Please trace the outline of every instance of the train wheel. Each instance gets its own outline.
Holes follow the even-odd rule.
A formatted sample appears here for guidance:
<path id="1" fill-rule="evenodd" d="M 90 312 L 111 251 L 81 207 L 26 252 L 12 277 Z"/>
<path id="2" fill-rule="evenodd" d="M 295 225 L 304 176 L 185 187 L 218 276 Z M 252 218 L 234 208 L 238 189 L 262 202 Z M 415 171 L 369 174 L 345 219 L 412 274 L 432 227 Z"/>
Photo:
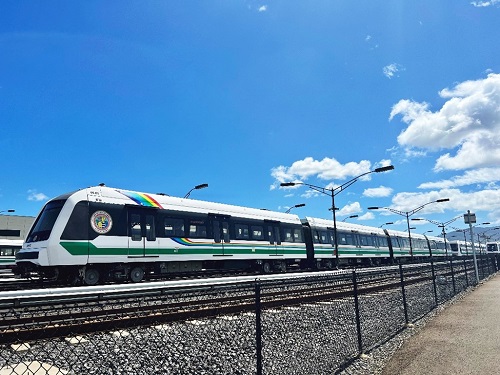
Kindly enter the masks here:
<path id="1" fill-rule="evenodd" d="M 272 270 L 271 265 L 269 262 L 264 262 L 262 265 L 262 272 L 265 274 L 271 273 Z"/>
<path id="2" fill-rule="evenodd" d="M 143 268 L 139 267 L 133 267 L 130 273 L 130 280 L 135 283 L 140 282 L 143 280 L 144 276 L 145 273 Z"/>
<path id="3" fill-rule="evenodd" d="M 325 265 L 328 270 L 332 270 L 334 268 L 332 260 L 327 260 L 325 263 Z"/>
<path id="4" fill-rule="evenodd" d="M 84 282 L 85 284 L 90 286 L 98 284 L 100 276 L 99 272 L 97 269 L 93 268 L 89 268 L 85 270 Z"/>
<path id="5" fill-rule="evenodd" d="M 287 271 L 287 266 L 286 261 L 282 261 L 280 264 L 280 271 L 284 273 Z"/>

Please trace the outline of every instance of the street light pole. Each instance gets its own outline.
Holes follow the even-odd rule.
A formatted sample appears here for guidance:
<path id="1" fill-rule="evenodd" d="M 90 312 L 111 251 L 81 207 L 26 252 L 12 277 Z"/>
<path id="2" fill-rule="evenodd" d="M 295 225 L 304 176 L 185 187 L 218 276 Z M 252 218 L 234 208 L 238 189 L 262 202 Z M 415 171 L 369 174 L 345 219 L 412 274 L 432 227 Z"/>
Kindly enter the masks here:
<path id="1" fill-rule="evenodd" d="M 348 219 L 352 218 L 356 218 L 359 216 L 357 215 L 351 215 L 347 217 L 346 217 L 341 221 L 344 222 Z"/>
<path id="2" fill-rule="evenodd" d="M 385 225 L 391 225 L 395 223 L 392 222 L 386 222 L 388 223 L 383 223 L 383 224 L 378 227 L 381 228 Z"/>
<path id="3" fill-rule="evenodd" d="M 190 190 L 184 197 L 184 198 L 188 198 L 193 190 L 197 190 L 205 188 L 209 187 L 207 186 L 209 185 L 205 183 L 203 184 L 197 185 Z"/>
<path id="4" fill-rule="evenodd" d="M 422 218 L 413 218 L 412 221 L 427 221 L 438 226 L 440 228 L 442 228 L 442 232 L 443 238 L 445 245 L 445 256 L 448 256 L 447 251 L 446 234 L 445 227 L 451 223 L 462 217 L 464 215 L 459 215 L 445 222 L 440 222 L 428 219 Z"/>
<path id="5" fill-rule="evenodd" d="M 387 207 L 368 207 L 369 210 L 385 209 L 392 212 L 402 216 L 405 216 L 407 221 L 407 228 L 408 232 L 410 249 L 410 254 L 412 258 L 413 256 L 413 252 L 410 227 L 409 218 L 409 217 L 421 210 L 426 206 L 433 203 L 438 203 L 445 202 L 449 201 L 449 198 L 445 198 L 443 199 L 439 199 L 434 201 L 428 202 L 410 211 L 401 211 Z"/>
<path id="6" fill-rule="evenodd" d="M 288 213 L 294 208 L 304 207 L 306 205 L 304 204 L 297 204 L 289 208 L 284 212 L 287 213 Z"/>
<path id="7" fill-rule="evenodd" d="M 322 194 L 330 196 L 332 204 L 331 208 L 333 217 L 334 229 L 334 248 L 336 260 L 336 264 L 338 265 L 339 261 L 338 245 L 337 230 L 336 221 L 336 217 L 335 196 L 356 182 L 360 178 L 366 175 L 373 173 L 377 173 L 389 171 L 394 169 L 394 166 L 390 165 L 389 166 L 381 167 L 364 173 L 348 181 L 341 185 L 335 187 L 329 188 L 322 187 L 302 182 L 285 182 L 280 184 L 281 187 L 291 187 L 297 185 L 304 185 Z"/>

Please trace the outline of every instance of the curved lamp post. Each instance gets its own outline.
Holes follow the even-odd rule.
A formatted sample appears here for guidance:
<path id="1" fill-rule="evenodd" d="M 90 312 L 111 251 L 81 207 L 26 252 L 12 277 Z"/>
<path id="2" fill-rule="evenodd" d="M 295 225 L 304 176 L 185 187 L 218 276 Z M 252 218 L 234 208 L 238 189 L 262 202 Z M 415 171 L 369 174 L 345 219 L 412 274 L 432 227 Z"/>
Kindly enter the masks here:
<path id="1" fill-rule="evenodd" d="M 359 178 L 372 173 L 377 173 L 389 171 L 394 169 L 394 166 L 390 165 L 389 166 L 381 167 L 368 172 L 366 172 L 350 180 L 341 185 L 337 186 L 333 188 L 326 188 L 302 182 L 287 182 L 279 184 L 282 187 L 291 187 L 297 185 L 303 185 L 307 186 L 313 190 L 325 195 L 330 195 L 332 203 L 331 209 L 333 214 L 334 230 L 334 246 L 337 265 L 339 259 L 338 248 L 338 244 L 336 222 L 336 217 L 335 196 L 356 182 Z"/>
<path id="2" fill-rule="evenodd" d="M 193 190 L 199 190 L 205 188 L 209 187 L 207 186 L 209 185 L 205 183 L 203 184 L 197 185 L 188 192 L 184 197 L 184 198 L 188 198 Z"/>
<path id="3" fill-rule="evenodd" d="M 445 222 L 440 222 L 428 219 L 422 218 L 414 218 L 410 220 L 415 221 L 426 221 L 436 225 L 440 228 L 442 228 L 442 233 L 445 244 L 445 256 L 448 256 L 447 251 L 446 234 L 445 227 L 451 223 L 462 217 L 463 217 L 463 215 L 459 215 Z"/>
<path id="4" fill-rule="evenodd" d="M 346 217 L 341 221 L 344 222 L 348 219 L 352 218 L 356 218 L 359 216 L 357 215 L 353 215 Z"/>
<path id="5" fill-rule="evenodd" d="M 385 223 L 379 226 L 379 228 L 381 228 L 385 225 L 391 225 L 395 223 L 391 222 L 388 222 L 386 223 Z"/>
<path id="6" fill-rule="evenodd" d="M 285 213 L 288 213 L 294 208 L 304 207 L 306 205 L 304 204 L 297 204 L 293 206 L 286 210 Z"/>
<path id="7" fill-rule="evenodd" d="M 410 223 L 409 217 L 421 210 L 426 206 L 433 203 L 438 203 L 445 202 L 449 201 L 449 198 L 445 198 L 443 199 L 439 199 L 435 201 L 428 202 L 410 211 L 401 211 L 387 207 L 368 207 L 369 210 L 385 209 L 392 212 L 402 216 L 405 216 L 407 220 L 407 224 L 410 248 L 410 253 L 411 257 L 413 257 L 413 253 L 411 237 Z"/>

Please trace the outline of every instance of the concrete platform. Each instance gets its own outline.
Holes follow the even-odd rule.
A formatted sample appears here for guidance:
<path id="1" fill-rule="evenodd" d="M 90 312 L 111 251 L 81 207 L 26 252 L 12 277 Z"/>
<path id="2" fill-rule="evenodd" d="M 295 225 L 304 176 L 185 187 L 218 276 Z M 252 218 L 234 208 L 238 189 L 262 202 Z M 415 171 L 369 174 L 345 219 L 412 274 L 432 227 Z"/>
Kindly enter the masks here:
<path id="1" fill-rule="evenodd" d="M 383 375 L 399 374 L 403 375 L 424 374 L 500 374 L 500 275 L 497 274 L 461 300 L 444 310 L 430 321 L 421 331 L 411 338 L 395 353 L 382 372 Z"/>

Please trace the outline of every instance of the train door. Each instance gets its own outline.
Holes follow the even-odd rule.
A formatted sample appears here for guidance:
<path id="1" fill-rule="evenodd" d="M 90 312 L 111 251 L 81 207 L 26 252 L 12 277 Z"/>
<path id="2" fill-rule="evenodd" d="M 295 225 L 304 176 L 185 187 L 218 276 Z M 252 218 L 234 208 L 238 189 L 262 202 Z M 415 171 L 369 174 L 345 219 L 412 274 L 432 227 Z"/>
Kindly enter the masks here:
<path id="1" fill-rule="evenodd" d="M 157 247 L 156 230 L 155 226 L 156 210 L 136 208 L 129 208 L 128 215 L 128 257 L 143 257 L 149 255 L 155 255 Z"/>
<path id="2" fill-rule="evenodd" d="M 281 238 L 280 233 L 280 228 L 279 223 L 269 222 L 267 222 L 266 228 L 267 226 L 268 239 L 270 244 L 274 249 L 273 253 L 270 255 L 283 255 L 284 253 L 282 246 Z"/>
<path id="3" fill-rule="evenodd" d="M 230 243 L 229 226 L 229 216 L 221 215 L 211 215 L 214 244 L 215 254 L 224 256 L 228 254 L 228 244 Z"/>

